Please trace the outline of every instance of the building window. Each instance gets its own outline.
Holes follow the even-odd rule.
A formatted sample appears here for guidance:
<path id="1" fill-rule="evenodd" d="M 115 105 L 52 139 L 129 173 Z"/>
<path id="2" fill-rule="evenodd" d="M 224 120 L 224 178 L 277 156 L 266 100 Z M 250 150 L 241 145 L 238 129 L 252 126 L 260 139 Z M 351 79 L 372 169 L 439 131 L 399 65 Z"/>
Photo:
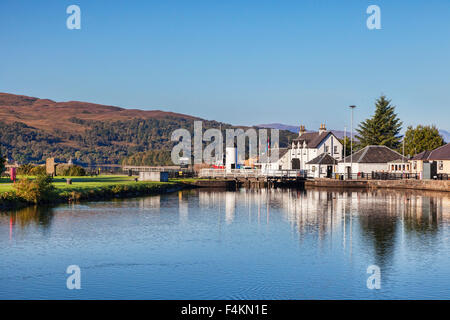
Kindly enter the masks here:
<path id="1" fill-rule="evenodd" d="M 391 165 L 391 171 L 394 171 L 394 165 Z"/>
<path id="2" fill-rule="evenodd" d="M 439 170 L 443 170 L 443 161 L 440 161 L 438 162 L 439 166 Z"/>
<path id="3" fill-rule="evenodd" d="M 417 168 L 417 161 L 414 161 L 413 164 L 413 169 L 416 170 Z"/>
<path id="4" fill-rule="evenodd" d="M 325 146 L 325 153 L 329 153 L 329 146 Z"/>
<path id="5" fill-rule="evenodd" d="M 338 147 L 336 146 L 334 146 L 334 154 L 338 154 L 339 152 L 338 151 Z"/>

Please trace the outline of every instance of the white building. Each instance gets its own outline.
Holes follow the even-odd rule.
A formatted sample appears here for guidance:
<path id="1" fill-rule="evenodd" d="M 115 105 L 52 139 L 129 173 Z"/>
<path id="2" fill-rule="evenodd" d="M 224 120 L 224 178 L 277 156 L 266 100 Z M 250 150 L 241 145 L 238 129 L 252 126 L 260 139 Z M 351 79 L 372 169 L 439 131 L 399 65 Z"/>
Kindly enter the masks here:
<path id="1" fill-rule="evenodd" d="M 323 153 L 317 157 L 306 163 L 306 170 L 308 170 L 308 176 L 316 178 L 332 178 L 335 172 L 337 167 L 338 161 L 326 153 Z"/>
<path id="2" fill-rule="evenodd" d="M 403 156 L 397 152 L 385 146 L 379 145 L 370 145 L 354 153 L 353 156 L 348 156 L 338 163 L 338 174 L 347 174 L 347 175 L 360 173 L 369 174 L 373 172 L 388 172 L 388 163 L 399 159 L 403 159 Z"/>
<path id="3" fill-rule="evenodd" d="M 278 159 L 279 160 L 270 162 L 270 161 L 264 163 L 264 162 L 258 163 L 261 167 L 262 172 L 264 172 L 276 170 L 289 170 L 290 168 L 290 156 L 289 149 L 285 148 L 275 148 L 278 152 Z M 271 151 L 273 152 L 273 148 Z"/>
<path id="4" fill-rule="evenodd" d="M 306 163 L 316 158 L 323 153 L 327 154 L 338 161 L 342 160 L 343 152 L 343 146 L 339 139 L 334 135 L 332 131 L 327 131 L 324 123 L 322 124 L 318 132 L 306 132 L 305 127 L 300 125 L 299 137 L 293 140 L 289 151 L 290 159 L 290 169 L 295 169 L 308 170 Z"/>

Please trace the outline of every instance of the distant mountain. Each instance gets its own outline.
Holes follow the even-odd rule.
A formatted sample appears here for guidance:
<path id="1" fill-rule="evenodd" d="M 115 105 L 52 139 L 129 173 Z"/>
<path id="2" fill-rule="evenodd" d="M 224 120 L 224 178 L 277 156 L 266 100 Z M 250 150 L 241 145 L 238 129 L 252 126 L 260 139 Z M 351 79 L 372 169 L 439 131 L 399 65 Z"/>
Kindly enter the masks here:
<path id="1" fill-rule="evenodd" d="M 298 134 L 299 130 L 299 126 L 295 126 L 282 124 L 278 123 L 273 123 L 271 124 L 265 124 L 255 125 L 258 127 L 265 128 L 269 128 L 283 130 L 287 130 L 294 133 Z M 340 139 L 343 139 L 344 135 L 344 131 L 340 130 L 331 130 L 336 137 Z M 350 137 L 350 133 L 351 132 L 347 131 L 347 136 Z M 307 132 L 311 132 L 315 130 L 307 130 Z M 354 132 L 354 138 L 356 134 Z"/>
<path id="2" fill-rule="evenodd" d="M 450 143 L 450 132 L 445 130 L 441 130 L 443 129 L 439 130 L 440 135 L 441 135 L 446 143 Z"/>
<path id="3" fill-rule="evenodd" d="M 0 150 L 8 159 L 22 163 L 34 162 L 41 163 L 48 157 L 55 157 L 57 161 L 67 162 L 71 158 L 86 164 L 102 164 L 126 162 L 135 165 L 158 165 L 171 164 L 170 157 L 170 151 L 175 143 L 170 140 L 173 130 L 182 128 L 193 132 L 193 122 L 201 119 L 204 129 L 222 127 L 222 131 L 229 128 L 246 128 L 211 120 L 205 120 L 198 117 L 182 114 L 157 110 L 150 111 L 124 108 L 76 101 L 62 102 L 56 102 L 51 100 L 6 93 L 0 93 Z M 280 146 L 287 146 L 288 140 L 295 135 L 288 131 L 281 131 L 280 136 Z"/>

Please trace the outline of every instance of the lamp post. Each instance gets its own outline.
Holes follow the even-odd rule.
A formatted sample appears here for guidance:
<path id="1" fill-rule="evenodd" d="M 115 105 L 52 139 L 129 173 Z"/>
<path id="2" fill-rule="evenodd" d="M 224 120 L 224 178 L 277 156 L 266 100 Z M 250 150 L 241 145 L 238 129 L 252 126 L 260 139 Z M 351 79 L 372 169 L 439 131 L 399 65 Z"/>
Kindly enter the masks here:
<path id="1" fill-rule="evenodd" d="M 344 170 L 343 179 L 345 180 L 346 161 L 346 142 L 347 134 L 346 136 L 347 128 L 348 127 L 344 126 L 344 149 L 343 156 L 344 166 Z"/>
<path id="2" fill-rule="evenodd" d="M 351 143 L 350 147 L 351 151 L 350 159 L 351 164 L 351 168 L 350 172 L 352 173 L 353 165 L 353 114 L 354 110 L 356 107 L 355 105 L 351 105 L 350 107 L 351 111 Z"/>

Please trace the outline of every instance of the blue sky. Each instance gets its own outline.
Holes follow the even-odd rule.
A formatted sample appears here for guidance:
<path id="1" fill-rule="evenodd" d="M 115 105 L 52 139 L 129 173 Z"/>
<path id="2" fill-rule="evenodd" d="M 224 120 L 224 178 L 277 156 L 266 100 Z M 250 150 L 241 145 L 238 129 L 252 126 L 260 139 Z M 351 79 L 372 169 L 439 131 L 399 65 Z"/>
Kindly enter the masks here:
<path id="1" fill-rule="evenodd" d="M 356 104 L 355 123 L 373 114 L 375 100 L 381 93 L 391 98 L 405 125 L 434 124 L 443 129 L 450 129 L 450 1 L 364 1 L 327 1 L 323 0 L 297 1 L 83 1 L 39 1 L 1 0 L 0 5 L 0 91 L 53 99 L 58 101 L 79 100 L 132 108 L 155 109 L 184 113 L 235 124 L 253 124 L 277 122 L 294 125 L 305 124 L 308 129 L 316 129 L 325 121 L 328 128 L 339 129 L 349 125 L 348 105 Z M 366 26 L 366 9 L 371 3 L 381 7 L 382 30 L 368 30 Z M 66 25 L 66 7 L 75 3 L 81 7 L 81 30 L 67 30 Z"/>

